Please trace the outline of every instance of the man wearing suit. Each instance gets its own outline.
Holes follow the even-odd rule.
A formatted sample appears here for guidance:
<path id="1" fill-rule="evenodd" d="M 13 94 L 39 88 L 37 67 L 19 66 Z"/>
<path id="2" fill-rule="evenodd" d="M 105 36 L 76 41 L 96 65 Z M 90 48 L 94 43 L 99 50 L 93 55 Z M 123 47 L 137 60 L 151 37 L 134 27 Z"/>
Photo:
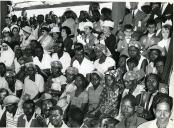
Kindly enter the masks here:
<path id="1" fill-rule="evenodd" d="M 130 11 L 131 12 L 126 15 L 125 16 L 123 22 L 123 26 L 126 24 L 132 24 L 134 27 L 134 31 L 139 32 L 143 32 L 145 29 L 145 22 L 147 22 L 143 20 L 146 19 L 146 14 L 140 10 L 138 8 L 138 2 L 130 2 L 130 7 L 131 5 Z"/>
<path id="2" fill-rule="evenodd" d="M 36 118 L 35 109 L 35 104 L 33 100 L 26 100 L 23 105 L 23 108 L 24 114 L 23 114 L 18 118 L 17 127 L 41 127 L 38 122 Z"/>

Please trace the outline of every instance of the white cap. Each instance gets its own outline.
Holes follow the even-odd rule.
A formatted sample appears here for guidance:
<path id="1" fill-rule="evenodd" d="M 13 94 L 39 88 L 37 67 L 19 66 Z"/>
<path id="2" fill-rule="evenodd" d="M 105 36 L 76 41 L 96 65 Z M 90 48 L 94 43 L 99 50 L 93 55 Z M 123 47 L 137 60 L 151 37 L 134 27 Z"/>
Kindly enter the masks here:
<path id="1" fill-rule="evenodd" d="M 84 27 L 87 27 L 85 26 L 93 28 L 93 23 L 88 21 L 89 22 L 85 22 Z"/>
<path id="2" fill-rule="evenodd" d="M 13 95 L 8 95 L 10 96 L 5 97 L 3 101 L 3 106 L 7 106 L 11 105 L 15 103 L 18 103 L 19 102 L 19 98 Z"/>
<path id="3" fill-rule="evenodd" d="M 19 27 L 16 25 L 12 25 L 10 28 L 12 32 L 13 28 L 17 28 L 19 31 Z"/>
<path id="4" fill-rule="evenodd" d="M 31 34 L 32 30 L 31 27 L 27 26 L 26 26 L 21 29 L 27 33 Z"/>
<path id="5" fill-rule="evenodd" d="M 51 33 L 53 33 L 60 32 L 60 31 L 59 27 L 54 27 L 51 29 Z"/>
<path id="6" fill-rule="evenodd" d="M 114 22 L 109 20 L 107 20 L 103 22 L 103 26 L 114 28 Z"/>
<path id="7" fill-rule="evenodd" d="M 5 27 L 2 32 L 2 33 L 6 32 L 10 32 L 10 29 L 7 27 Z"/>
<path id="8" fill-rule="evenodd" d="M 165 23 L 162 23 L 162 26 L 167 25 L 171 25 L 172 27 L 172 21 L 170 20 L 166 20 Z"/>

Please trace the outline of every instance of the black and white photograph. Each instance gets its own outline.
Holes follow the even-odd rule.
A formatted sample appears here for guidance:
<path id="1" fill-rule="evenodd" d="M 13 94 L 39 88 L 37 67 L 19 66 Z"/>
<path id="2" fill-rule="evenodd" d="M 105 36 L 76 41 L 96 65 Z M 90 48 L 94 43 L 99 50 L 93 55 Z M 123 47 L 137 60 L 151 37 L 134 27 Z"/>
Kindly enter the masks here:
<path id="1" fill-rule="evenodd" d="M 0 128 L 31 128 L 35 127 L 50 128 L 174 128 L 174 82 L 173 59 L 173 1 L 166 0 L 157 1 L 153 0 L 149 1 L 139 0 L 119 0 L 96 0 L 92 1 L 86 0 L 18 0 L 0 1 Z"/>

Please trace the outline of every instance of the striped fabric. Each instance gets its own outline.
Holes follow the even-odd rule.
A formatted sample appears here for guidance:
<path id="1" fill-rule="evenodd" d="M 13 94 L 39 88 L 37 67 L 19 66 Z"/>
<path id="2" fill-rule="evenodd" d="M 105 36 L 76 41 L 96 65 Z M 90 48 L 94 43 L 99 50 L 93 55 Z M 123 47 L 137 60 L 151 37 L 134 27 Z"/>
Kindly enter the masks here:
<path id="1" fill-rule="evenodd" d="M 9 128 L 17 128 L 17 123 L 19 116 L 23 114 L 23 111 L 22 110 L 18 108 L 15 115 L 13 116 L 14 115 L 8 112 L 6 114 L 6 127 Z"/>

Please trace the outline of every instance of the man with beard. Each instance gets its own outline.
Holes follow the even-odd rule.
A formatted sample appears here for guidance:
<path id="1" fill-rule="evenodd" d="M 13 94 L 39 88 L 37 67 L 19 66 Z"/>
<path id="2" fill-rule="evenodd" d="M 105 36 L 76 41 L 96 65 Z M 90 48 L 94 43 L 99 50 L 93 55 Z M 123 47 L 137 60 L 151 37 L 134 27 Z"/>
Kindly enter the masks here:
<path id="1" fill-rule="evenodd" d="M 124 97 L 123 97 L 121 105 L 121 112 L 123 116 L 123 118 L 116 126 L 116 128 L 136 128 L 141 124 L 145 122 L 146 122 L 146 120 L 142 118 L 138 117 L 137 116 L 135 112 L 136 100 L 136 99 L 133 95 L 129 94 L 127 95 Z"/>
<path id="2" fill-rule="evenodd" d="M 39 125 L 37 120 L 36 119 L 35 108 L 35 104 L 33 100 L 26 100 L 23 104 L 23 108 L 24 114 L 22 115 L 18 118 L 17 127 L 40 127 L 40 125 Z"/>

